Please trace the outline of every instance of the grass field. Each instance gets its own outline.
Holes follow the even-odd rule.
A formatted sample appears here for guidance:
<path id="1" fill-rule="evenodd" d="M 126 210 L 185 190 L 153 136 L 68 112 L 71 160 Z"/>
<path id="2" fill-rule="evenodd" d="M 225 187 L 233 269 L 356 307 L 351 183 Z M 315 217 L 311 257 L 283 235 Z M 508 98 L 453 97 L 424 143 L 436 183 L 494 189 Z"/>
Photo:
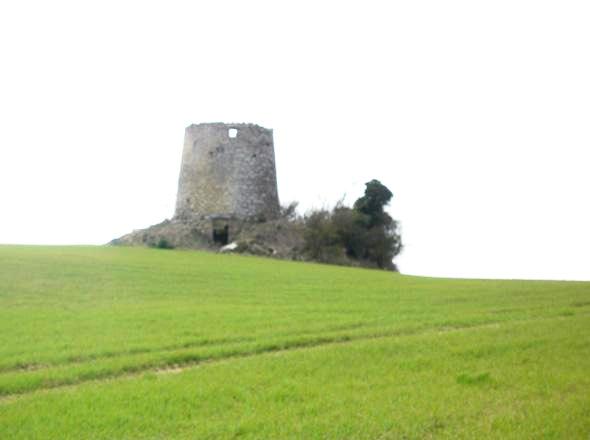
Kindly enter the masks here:
<path id="1" fill-rule="evenodd" d="M 304 439 L 541 438 L 590 439 L 590 282 L 460 280 L 413 277 L 377 271 L 195 252 L 131 248 L 0 246 L 0 439 L 65 439 L 72 438 L 117 439 L 299 438 Z"/>

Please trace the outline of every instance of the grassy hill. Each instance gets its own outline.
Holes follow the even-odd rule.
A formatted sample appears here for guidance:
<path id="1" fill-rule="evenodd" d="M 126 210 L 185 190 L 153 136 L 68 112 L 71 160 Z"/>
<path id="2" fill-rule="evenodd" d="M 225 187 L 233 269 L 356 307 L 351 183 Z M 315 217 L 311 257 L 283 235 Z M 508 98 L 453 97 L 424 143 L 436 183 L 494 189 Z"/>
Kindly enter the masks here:
<path id="1" fill-rule="evenodd" d="M 149 439 L 172 438 L 290 438 L 315 439 L 484 438 L 589 438 L 590 429 L 590 282 L 459 280 L 404 276 L 387 272 L 195 252 L 133 248 L 0 246 L 0 439 L 37 438 Z"/>

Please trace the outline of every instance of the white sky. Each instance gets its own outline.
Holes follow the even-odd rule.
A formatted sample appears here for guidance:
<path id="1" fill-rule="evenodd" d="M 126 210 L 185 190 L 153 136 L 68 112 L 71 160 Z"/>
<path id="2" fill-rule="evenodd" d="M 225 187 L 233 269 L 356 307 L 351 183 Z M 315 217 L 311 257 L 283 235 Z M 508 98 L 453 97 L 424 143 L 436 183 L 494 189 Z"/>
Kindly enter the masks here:
<path id="1" fill-rule="evenodd" d="M 476 1 L 218 1 L 7 1 L 0 3 L 0 243 L 65 244 L 104 243 L 131 230 L 157 223 L 173 214 L 185 125 L 202 122 L 252 122 L 274 129 L 280 201 L 299 200 L 303 208 L 332 204 L 346 193 L 349 203 L 362 194 L 365 182 L 377 177 L 395 193 L 390 212 L 401 221 L 405 250 L 396 261 L 403 273 L 459 277 L 590 279 L 590 165 L 590 4 L 586 1 Z"/>

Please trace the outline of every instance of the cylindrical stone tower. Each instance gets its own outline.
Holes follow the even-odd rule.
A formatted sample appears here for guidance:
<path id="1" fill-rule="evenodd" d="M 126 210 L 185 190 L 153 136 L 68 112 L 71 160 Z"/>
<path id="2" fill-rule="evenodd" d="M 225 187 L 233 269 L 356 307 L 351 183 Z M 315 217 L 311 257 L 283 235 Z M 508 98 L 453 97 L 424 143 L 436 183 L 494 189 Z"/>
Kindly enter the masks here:
<path id="1" fill-rule="evenodd" d="M 190 125 L 186 128 L 175 215 L 176 218 L 183 218 L 227 216 L 241 218 L 256 218 L 273 219 L 279 215 L 279 207 L 273 139 L 273 131 L 254 124 L 203 123 Z"/>

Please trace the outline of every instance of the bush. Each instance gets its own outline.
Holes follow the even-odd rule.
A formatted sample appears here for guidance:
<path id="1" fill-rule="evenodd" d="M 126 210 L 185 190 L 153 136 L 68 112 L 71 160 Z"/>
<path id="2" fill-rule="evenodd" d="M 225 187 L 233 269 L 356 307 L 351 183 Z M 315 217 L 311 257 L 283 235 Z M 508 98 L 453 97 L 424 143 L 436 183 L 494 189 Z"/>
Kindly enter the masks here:
<path id="1" fill-rule="evenodd" d="M 280 209 L 280 217 L 282 218 L 290 221 L 295 220 L 298 218 L 297 212 L 298 202 L 294 201 L 285 206 L 281 206 Z"/>
<path id="2" fill-rule="evenodd" d="M 160 249 L 174 249 L 174 246 L 165 239 L 166 238 L 160 237 L 158 241 L 151 247 L 154 247 Z"/>
<path id="3" fill-rule="evenodd" d="M 398 225 L 384 209 L 394 195 L 386 187 L 376 180 L 366 183 L 365 195 L 356 201 L 353 208 L 346 207 L 340 202 L 330 211 L 325 209 L 313 211 L 304 218 L 305 225 L 304 234 L 304 252 L 308 258 L 317 261 L 338 264 L 358 264 L 368 266 L 374 266 L 389 270 L 397 270 L 392 260 L 402 250 L 401 237 L 398 232 Z"/>
<path id="4" fill-rule="evenodd" d="M 317 210 L 305 217 L 304 242 L 304 252 L 309 259 L 320 262 L 335 263 L 343 259 L 344 255 L 343 249 L 338 235 L 331 218 L 331 213 L 327 210 Z"/>

